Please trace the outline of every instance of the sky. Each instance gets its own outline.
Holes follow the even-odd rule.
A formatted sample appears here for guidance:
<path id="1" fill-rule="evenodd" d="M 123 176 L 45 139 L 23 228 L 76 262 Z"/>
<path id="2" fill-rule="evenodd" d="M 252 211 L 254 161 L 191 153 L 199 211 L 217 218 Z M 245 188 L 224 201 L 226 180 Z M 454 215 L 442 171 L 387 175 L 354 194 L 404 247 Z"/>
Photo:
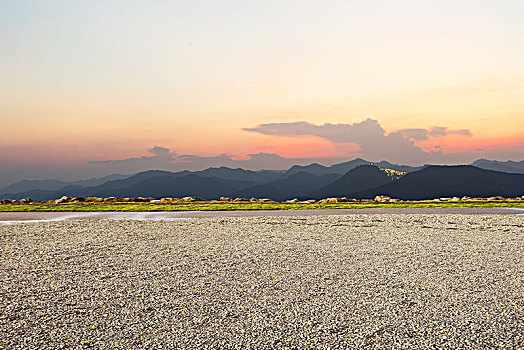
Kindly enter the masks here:
<path id="1" fill-rule="evenodd" d="M 0 186 L 20 180 L 53 178 L 68 180 L 151 169 L 195 170 L 213 166 L 237 166 L 254 169 L 281 168 L 315 161 L 326 165 L 359 157 L 371 161 L 385 160 L 400 164 L 465 164 L 480 158 L 520 161 L 524 159 L 524 3 L 520 0 L 469 0 L 457 1 L 317 0 L 257 1 L 241 0 L 189 1 L 0 0 Z"/>

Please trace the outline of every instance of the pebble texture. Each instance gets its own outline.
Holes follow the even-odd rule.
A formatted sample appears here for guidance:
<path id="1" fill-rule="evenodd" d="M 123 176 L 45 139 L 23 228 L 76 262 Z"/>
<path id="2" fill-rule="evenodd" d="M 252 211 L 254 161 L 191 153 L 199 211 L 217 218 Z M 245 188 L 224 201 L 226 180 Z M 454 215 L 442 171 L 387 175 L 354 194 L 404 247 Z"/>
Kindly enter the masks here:
<path id="1" fill-rule="evenodd" d="M 516 215 L 365 215 L 186 219 L 177 221 L 88 220 L 0 225 L 0 348 L 84 348 L 159 349 L 176 348 L 199 349 L 452 349 L 524 349 L 524 217 Z"/>

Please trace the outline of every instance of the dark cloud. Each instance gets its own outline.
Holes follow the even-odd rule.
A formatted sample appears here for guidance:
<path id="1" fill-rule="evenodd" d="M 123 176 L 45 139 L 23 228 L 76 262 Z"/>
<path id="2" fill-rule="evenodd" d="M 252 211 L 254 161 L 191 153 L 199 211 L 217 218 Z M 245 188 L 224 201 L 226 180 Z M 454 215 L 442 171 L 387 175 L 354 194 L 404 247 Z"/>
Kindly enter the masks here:
<path id="1" fill-rule="evenodd" d="M 267 135 L 285 135 L 289 136 L 296 135 L 308 135 L 321 137 L 337 143 L 352 142 L 359 143 L 370 137 L 375 138 L 379 138 L 385 134 L 384 129 L 379 125 L 378 121 L 369 118 L 360 123 L 348 124 L 333 124 L 327 123 L 319 126 L 305 122 L 262 124 L 253 128 L 243 128 L 244 131 L 256 132 Z"/>
<path id="2" fill-rule="evenodd" d="M 436 127 L 432 127 L 428 132 L 428 134 L 434 137 L 443 136 L 444 136 L 447 134 L 446 127 L 442 127 L 434 126 Z"/>
<path id="3" fill-rule="evenodd" d="M 360 155 L 368 160 L 375 161 L 386 159 L 394 162 L 411 163 L 419 163 L 425 159 L 430 155 L 434 158 L 433 154 L 438 152 L 426 152 L 414 144 L 413 140 L 408 137 L 401 132 L 395 132 L 387 134 L 377 121 L 369 118 L 362 122 L 351 124 L 330 124 L 316 125 L 305 122 L 262 124 L 254 128 L 246 128 L 243 130 L 269 135 L 308 135 L 321 137 L 330 141 L 337 143 L 354 143 L 360 146 Z"/>
<path id="4" fill-rule="evenodd" d="M 156 157 L 160 158 L 171 159 L 173 158 L 173 154 L 171 152 L 169 148 L 158 146 L 154 146 L 154 147 L 148 150 L 148 151 Z"/>
<path id="5" fill-rule="evenodd" d="M 268 135 L 296 136 L 303 135 L 318 136 L 335 143 L 353 143 L 360 146 L 360 155 L 365 158 L 374 161 L 385 159 L 395 162 L 417 164 L 425 162 L 439 162 L 445 159 L 440 149 L 428 152 L 415 145 L 414 141 L 426 140 L 431 137 L 438 137 L 453 134 L 472 136 L 468 129 L 450 130 L 445 127 L 434 127 L 430 129 L 415 128 L 403 129 L 396 132 L 386 133 L 377 120 L 368 118 L 362 122 L 351 124 L 330 124 L 316 125 L 304 122 L 262 124 L 252 128 L 246 128 L 242 130 Z"/>
<path id="6" fill-rule="evenodd" d="M 425 140 L 429 139 L 428 134 L 428 130 L 424 129 L 416 128 L 413 128 L 409 129 L 405 129 L 399 130 L 403 135 L 410 139 L 418 141 Z"/>
<path id="7" fill-rule="evenodd" d="M 132 169 L 137 168 L 145 168 L 150 167 L 160 166 L 167 162 L 173 161 L 175 159 L 176 153 L 173 153 L 167 148 L 159 146 L 154 146 L 153 148 L 146 150 L 153 155 L 149 156 L 145 156 L 134 158 L 130 158 L 117 160 L 90 161 L 86 164 L 94 166 L 122 166 L 126 166 Z"/>

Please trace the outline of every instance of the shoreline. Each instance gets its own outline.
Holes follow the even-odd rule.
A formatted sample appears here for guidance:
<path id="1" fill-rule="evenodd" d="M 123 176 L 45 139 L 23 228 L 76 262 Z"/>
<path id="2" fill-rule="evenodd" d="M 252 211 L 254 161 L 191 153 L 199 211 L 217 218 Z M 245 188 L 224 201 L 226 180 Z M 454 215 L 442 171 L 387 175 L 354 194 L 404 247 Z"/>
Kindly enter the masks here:
<path id="1" fill-rule="evenodd" d="M 337 215 L 370 214 L 421 214 L 432 215 L 455 214 L 478 215 L 524 215 L 524 209 L 520 208 L 367 208 L 365 209 L 316 209 L 294 210 L 249 210 L 227 211 L 176 211 L 154 212 L 112 212 L 106 211 L 102 212 L 0 212 L 0 223 L 6 224 L 24 222 L 40 222 L 74 220 L 99 220 L 103 219 L 116 220 L 146 220 L 151 221 L 199 218 L 232 217 L 270 217 L 293 216 L 314 216 Z"/>

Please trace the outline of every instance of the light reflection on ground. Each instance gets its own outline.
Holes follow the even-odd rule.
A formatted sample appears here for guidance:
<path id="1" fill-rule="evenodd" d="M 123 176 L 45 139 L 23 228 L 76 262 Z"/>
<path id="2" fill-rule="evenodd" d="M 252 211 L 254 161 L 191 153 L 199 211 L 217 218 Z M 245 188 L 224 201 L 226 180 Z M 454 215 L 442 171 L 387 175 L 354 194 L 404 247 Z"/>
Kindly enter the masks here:
<path id="1" fill-rule="evenodd" d="M 187 211 L 165 212 L 0 212 L 0 224 L 9 224 L 39 222 L 47 222 L 69 220 L 90 220 L 94 219 L 125 220 L 145 220 L 149 221 L 170 220 L 177 220 L 195 218 L 222 217 L 250 217 L 273 216 L 296 216 L 329 215 L 374 214 L 513 214 L 524 215 L 524 208 L 376 208 L 369 208 L 367 209 L 326 209 L 304 210 L 264 210 L 242 211 Z"/>

